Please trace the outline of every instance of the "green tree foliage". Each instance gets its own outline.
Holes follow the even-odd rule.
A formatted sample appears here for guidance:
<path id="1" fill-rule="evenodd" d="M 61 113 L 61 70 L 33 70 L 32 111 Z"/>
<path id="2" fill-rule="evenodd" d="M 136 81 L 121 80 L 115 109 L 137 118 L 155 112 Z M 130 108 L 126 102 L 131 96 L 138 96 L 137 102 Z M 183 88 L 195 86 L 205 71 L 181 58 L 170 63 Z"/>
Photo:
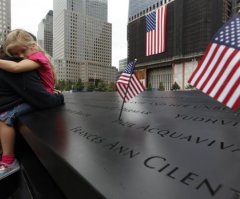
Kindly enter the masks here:
<path id="1" fill-rule="evenodd" d="M 87 91 L 93 91 L 94 89 L 94 83 L 92 82 L 86 82 L 85 85 Z"/>
<path id="2" fill-rule="evenodd" d="M 59 90 L 63 91 L 65 87 L 65 80 L 59 80 L 56 85 L 55 87 L 58 91 Z"/>
<path id="3" fill-rule="evenodd" d="M 158 90 L 161 91 L 165 91 L 165 88 L 162 81 L 161 83 L 160 81 Z"/>
<path id="4" fill-rule="evenodd" d="M 96 88 L 95 87 L 95 91 L 98 91 L 103 92 L 107 90 L 107 86 L 105 82 L 101 81 L 99 81 Z"/>
<path id="5" fill-rule="evenodd" d="M 79 80 L 74 84 L 73 89 L 73 90 L 78 91 L 82 91 L 84 87 L 84 85 L 81 79 L 77 79 Z"/>
<path id="6" fill-rule="evenodd" d="M 73 90 L 72 89 L 74 84 L 71 80 L 67 80 L 65 86 L 64 90 L 67 91 Z"/>
<path id="7" fill-rule="evenodd" d="M 185 87 L 185 89 L 190 90 L 196 89 L 195 88 L 195 87 L 189 84 Z"/>
<path id="8" fill-rule="evenodd" d="M 108 84 L 107 87 L 107 91 L 110 92 L 116 91 L 116 87 L 114 82 L 112 82 Z"/>
<path id="9" fill-rule="evenodd" d="M 151 83 L 149 83 L 147 89 L 147 91 L 152 91 L 152 87 Z"/>
<path id="10" fill-rule="evenodd" d="M 55 87 L 57 90 L 66 91 L 72 90 L 75 91 L 81 91 L 85 88 L 88 91 L 92 91 L 107 92 L 105 91 L 109 92 L 116 91 L 115 83 L 113 82 L 112 82 L 108 84 L 100 80 L 96 81 L 95 84 L 98 86 L 94 86 L 94 83 L 95 82 L 87 82 L 83 83 L 81 79 L 80 79 L 76 82 L 61 80 L 58 81 Z"/>
<path id="11" fill-rule="evenodd" d="M 57 90 L 66 91 L 75 90 L 79 91 L 83 89 L 84 87 L 83 83 L 80 81 L 82 80 L 78 80 L 76 83 L 70 80 L 64 81 L 66 80 L 59 80 L 56 85 L 55 87 Z"/>
<path id="12" fill-rule="evenodd" d="M 178 82 L 174 82 L 171 88 L 171 90 L 180 90 L 180 86 L 176 83 Z"/>

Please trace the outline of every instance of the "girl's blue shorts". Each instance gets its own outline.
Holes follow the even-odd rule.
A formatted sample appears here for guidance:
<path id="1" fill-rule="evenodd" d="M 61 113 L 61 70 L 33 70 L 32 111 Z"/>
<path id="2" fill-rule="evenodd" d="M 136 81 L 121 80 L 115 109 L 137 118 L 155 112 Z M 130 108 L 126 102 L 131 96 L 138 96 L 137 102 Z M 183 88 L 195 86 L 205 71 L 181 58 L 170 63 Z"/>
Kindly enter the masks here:
<path id="1" fill-rule="evenodd" d="M 23 103 L 21 104 L 20 104 L 2 113 L 0 113 L 0 121 L 4 122 L 9 126 L 14 126 L 14 121 L 15 123 L 16 118 L 24 114 L 32 111 L 33 109 L 29 104 Z"/>

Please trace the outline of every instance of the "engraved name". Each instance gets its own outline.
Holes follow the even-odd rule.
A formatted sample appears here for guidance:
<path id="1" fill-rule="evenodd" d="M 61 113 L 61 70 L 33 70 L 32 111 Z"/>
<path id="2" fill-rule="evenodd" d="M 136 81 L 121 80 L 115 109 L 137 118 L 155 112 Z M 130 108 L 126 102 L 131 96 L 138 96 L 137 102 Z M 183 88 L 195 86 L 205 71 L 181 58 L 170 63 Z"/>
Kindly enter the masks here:
<path id="1" fill-rule="evenodd" d="M 199 191 L 206 192 L 212 197 L 218 196 L 221 195 L 221 192 L 227 192 L 229 196 L 229 199 L 233 196 L 231 195 L 237 196 L 240 192 L 240 191 L 234 188 L 230 187 L 227 186 L 221 183 L 212 182 L 211 180 L 205 177 L 199 176 L 201 175 L 197 173 L 192 171 L 185 171 L 187 170 L 174 165 L 167 160 L 167 158 L 160 155 L 155 155 L 157 156 L 151 156 L 145 159 L 144 161 L 144 165 L 145 167 L 154 171 L 159 174 L 161 174 L 171 179 L 180 183 L 185 186 L 188 186 L 194 189 Z"/>
<path id="2" fill-rule="evenodd" d="M 196 145 L 200 145 L 206 147 L 210 149 L 216 149 L 221 151 L 225 151 L 233 153 L 240 153 L 240 147 L 236 144 L 231 143 L 227 143 L 223 141 L 209 138 L 204 138 L 202 137 L 184 133 L 184 132 L 167 129 L 163 129 L 159 127 L 148 125 L 141 126 L 134 123 L 129 122 L 121 120 L 115 120 L 111 122 L 114 123 L 118 125 L 123 126 L 127 128 L 132 128 L 136 129 L 139 133 L 143 132 L 148 134 L 160 136 L 158 137 L 163 138 L 170 140 L 176 141 L 184 143 L 192 143 Z"/>
<path id="3" fill-rule="evenodd" d="M 149 105 L 157 107 L 165 106 L 179 108 L 194 109 L 201 110 L 212 111 L 229 112 L 233 113 L 237 116 L 239 116 L 240 114 L 240 108 L 239 110 L 232 112 L 234 111 L 228 108 L 229 107 L 222 106 L 218 106 L 214 105 L 214 106 L 205 105 L 183 104 L 173 104 L 162 102 L 143 102 L 131 101 L 130 104 L 134 104 Z"/>
<path id="4" fill-rule="evenodd" d="M 121 143 L 120 141 L 113 141 L 103 137 L 96 133 L 92 133 L 84 129 L 80 126 L 69 130 L 71 131 L 71 132 L 80 136 L 84 138 L 90 142 L 97 144 L 99 144 L 104 148 L 117 154 L 128 158 L 131 159 L 139 155 L 140 153 L 141 152 L 137 151 L 126 145 Z"/>
<path id="5" fill-rule="evenodd" d="M 211 118 L 207 117 L 191 116 L 186 115 L 182 114 L 177 114 L 174 119 L 180 120 L 178 119 L 184 120 L 188 120 L 194 122 L 208 123 L 209 124 L 225 126 L 230 126 L 235 127 L 240 125 L 240 122 L 238 121 L 231 120 L 219 119 Z"/>

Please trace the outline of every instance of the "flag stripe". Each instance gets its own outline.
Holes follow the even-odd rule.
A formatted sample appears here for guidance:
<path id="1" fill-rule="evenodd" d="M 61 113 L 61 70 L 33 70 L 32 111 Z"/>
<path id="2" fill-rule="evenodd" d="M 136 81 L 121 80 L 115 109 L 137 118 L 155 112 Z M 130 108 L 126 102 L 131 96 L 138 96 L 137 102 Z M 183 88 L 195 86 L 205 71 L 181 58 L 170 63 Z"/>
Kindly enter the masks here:
<path id="1" fill-rule="evenodd" d="M 134 88 L 130 83 L 130 87 L 132 90 L 131 89 L 133 97 L 137 96 L 137 93 L 135 93 Z"/>
<path id="2" fill-rule="evenodd" d="M 223 47 L 225 46 L 221 46 L 221 47 L 217 49 L 217 51 L 215 55 L 210 63 L 208 63 L 208 67 L 206 67 L 206 69 L 202 77 L 198 83 L 196 87 L 202 90 L 202 87 L 204 87 L 204 82 L 206 85 L 206 81 L 210 74 L 210 73 L 214 71 L 219 64 L 219 63 L 223 57 L 222 56 L 224 52 L 224 50 L 226 50 L 228 49 Z"/>
<path id="3" fill-rule="evenodd" d="M 227 67 L 231 67 L 234 66 L 230 63 L 232 62 L 234 57 L 236 57 L 237 53 L 237 51 L 232 51 L 231 55 L 230 53 L 228 59 L 224 65 L 223 64 L 222 68 L 218 69 L 220 70 L 218 74 L 216 74 L 216 78 L 214 75 L 215 78 L 212 84 L 209 88 L 206 93 L 210 95 L 210 94 L 213 90 L 222 76 L 225 71 L 226 71 Z M 230 51 L 231 53 L 231 50 Z"/>
<path id="4" fill-rule="evenodd" d="M 155 52 L 155 44 L 156 44 L 155 40 L 156 30 L 154 30 L 153 33 L 153 45 L 152 50 L 153 48 L 153 54 L 157 54 Z"/>
<path id="5" fill-rule="evenodd" d="M 138 89 L 138 84 L 137 86 L 138 82 L 138 80 L 136 83 L 135 79 L 136 81 L 135 76 L 133 73 L 133 77 L 131 78 L 133 78 L 131 82 L 130 81 L 130 85 L 131 85 L 133 90 L 135 91 L 136 95 L 139 93 L 143 92 L 142 91 Z"/>
<path id="6" fill-rule="evenodd" d="M 240 72 L 240 70 L 239 66 L 235 66 L 237 67 L 234 67 L 232 71 L 230 73 L 226 78 L 222 85 L 214 97 L 215 98 L 219 100 L 217 101 L 223 102 L 224 99 L 234 84 L 236 82 L 237 82 Z"/>
<path id="7" fill-rule="evenodd" d="M 155 50 L 156 54 L 158 54 L 159 50 L 159 32 L 160 34 L 159 29 L 159 24 L 160 26 L 159 21 L 159 10 L 157 10 L 156 13 L 156 17 L 157 21 L 156 26 L 156 35 Z"/>
<path id="8" fill-rule="evenodd" d="M 216 47 L 211 49 L 214 51 L 209 51 L 213 53 L 211 53 L 211 57 L 210 55 L 206 60 L 206 62 L 204 62 L 204 64 L 202 68 L 201 73 L 199 73 L 199 75 L 197 79 L 195 81 L 194 85 L 198 88 L 199 88 L 198 85 L 199 81 L 203 78 L 203 76 L 206 72 L 206 71 L 211 63 L 212 63 L 216 64 L 213 62 L 216 62 L 216 60 L 215 56 L 218 51 L 218 50 L 220 46 L 218 45 L 216 45 Z"/>
<path id="9" fill-rule="evenodd" d="M 155 32 L 155 54 L 158 54 L 158 42 L 159 42 L 157 38 L 158 38 L 157 34 L 159 34 L 159 30 L 156 29 Z"/>
<path id="10" fill-rule="evenodd" d="M 153 54 L 152 53 L 152 49 L 151 51 L 152 47 L 152 32 L 149 32 L 149 55 Z"/>
<path id="11" fill-rule="evenodd" d="M 134 97 L 135 95 L 136 97 L 137 93 L 134 86 L 133 86 L 131 82 L 130 83 L 129 87 L 131 92 Z"/>
<path id="12" fill-rule="evenodd" d="M 129 82 L 129 90 L 128 91 L 131 98 L 132 98 L 136 95 L 135 94 L 132 88 L 131 82 Z"/>
<path id="13" fill-rule="evenodd" d="M 204 93 L 207 93 L 209 89 L 213 83 L 216 78 L 219 74 L 221 70 L 225 65 L 225 64 L 230 62 L 230 56 L 234 50 L 234 49 L 230 48 L 232 49 L 225 48 L 223 52 L 223 58 L 219 64 L 217 63 L 215 67 L 214 66 L 214 70 L 210 73 L 208 78 L 205 83 L 200 89 L 201 91 L 202 89 Z"/>
<path id="14" fill-rule="evenodd" d="M 139 92 L 145 91 L 144 90 L 145 88 L 144 87 L 135 75 L 133 75 L 133 78 L 137 87 L 138 87 Z"/>
<path id="15" fill-rule="evenodd" d="M 157 11 L 158 15 L 158 28 L 159 34 L 158 35 L 159 39 L 158 48 L 158 53 L 160 53 L 162 49 L 161 47 L 162 45 L 162 33 L 161 29 L 162 31 L 161 25 L 160 21 L 161 22 L 162 13 L 162 9 L 160 9 Z"/>
<path id="16" fill-rule="evenodd" d="M 118 83 L 116 85 L 118 92 L 122 98 L 124 98 L 124 94 L 120 86 L 122 84 Z"/>
<path id="17" fill-rule="evenodd" d="M 123 87 L 122 88 L 122 83 L 117 83 L 116 86 L 117 84 L 117 89 L 119 94 L 120 94 L 122 98 L 124 98 L 124 94 L 125 95 Z"/>
<path id="18" fill-rule="evenodd" d="M 131 96 L 129 92 L 128 92 L 126 93 L 126 90 L 127 92 L 127 89 L 128 85 L 126 84 L 125 83 L 124 88 L 125 89 L 124 92 L 125 90 L 124 94 L 125 92 L 126 94 L 126 98 L 127 100 L 125 101 L 129 101 L 131 98 Z"/>
<path id="19" fill-rule="evenodd" d="M 236 92 L 239 91 L 240 91 L 240 78 L 238 78 L 229 90 L 230 90 L 229 93 L 228 92 L 226 96 L 223 100 L 222 103 L 225 104 L 231 104 L 233 105 L 237 99 L 239 94 L 239 93 Z M 239 89 L 238 88 L 239 86 Z"/>
<path id="20" fill-rule="evenodd" d="M 137 79 L 135 75 L 133 75 L 132 79 L 133 77 L 132 81 L 134 82 L 134 86 L 136 91 L 137 92 L 139 93 L 143 91 L 140 89 L 138 83 L 139 85 L 139 80 Z"/>
<path id="21" fill-rule="evenodd" d="M 196 72 L 192 78 L 193 79 L 189 82 L 193 85 L 196 86 L 196 82 L 198 78 L 199 78 L 207 64 L 211 58 L 215 49 L 217 45 L 213 44 L 214 45 L 211 45 L 206 54 L 206 58 L 205 56 L 202 61 L 199 64 L 196 70 L 194 71 Z"/>
<path id="22" fill-rule="evenodd" d="M 231 106 L 231 104 L 230 103 L 232 102 L 231 99 L 227 105 L 229 105 L 229 107 L 232 107 L 235 111 L 240 105 L 240 94 L 239 96 L 235 103 Z M 234 92 L 237 92 L 238 95 L 240 91 L 240 86 L 239 86 L 237 91 Z"/>
<path id="23" fill-rule="evenodd" d="M 138 91 L 137 87 L 134 86 L 132 82 L 130 82 L 130 87 L 132 91 L 134 94 L 135 97 L 137 94 L 138 93 L 140 93 L 140 91 Z"/>
<path id="24" fill-rule="evenodd" d="M 212 97 L 216 97 L 219 95 L 217 94 L 219 90 L 230 73 L 234 67 L 239 67 L 239 57 L 237 56 L 240 56 L 240 52 L 236 54 L 236 56 L 230 60 L 230 63 L 226 66 L 228 67 L 224 67 L 217 78 L 214 83 L 216 83 L 213 88 L 211 92 L 211 93 L 208 94 Z"/>
<path id="25" fill-rule="evenodd" d="M 124 92 L 126 96 L 125 98 L 125 102 L 129 101 L 131 98 L 130 94 L 129 93 L 129 92 L 126 93 L 128 85 L 124 84 L 126 85 L 123 85 Z"/>
<path id="26" fill-rule="evenodd" d="M 192 74 L 188 81 L 188 83 L 189 83 L 193 85 L 194 85 L 195 81 L 194 79 L 197 78 L 196 76 L 198 72 L 203 65 L 203 64 L 207 57 L 209 52 L 212 47 L 212 44 L 209 44 L 207 48 L 206 52 L 199 63 L 197 67 Z"/>
<path id="27" fill-rule="evenodd" d="M 162 11 L 163 13 L 162 18 L 163 16 L 162 23 L 162 35 L 163 33 L 162 40 L 162 47 L 161 52 L 164 52 L 166 47 L 166 23 L 167 9 L 163 9 Z"/>
<path id="28" fill-rule="evenodd" d="M 149 34 L 147 32 L 146 37 L 146 56 L 150 55 L 149 54 L 148 47 L 149 46 L 148 42 L 149 38 Z"/>

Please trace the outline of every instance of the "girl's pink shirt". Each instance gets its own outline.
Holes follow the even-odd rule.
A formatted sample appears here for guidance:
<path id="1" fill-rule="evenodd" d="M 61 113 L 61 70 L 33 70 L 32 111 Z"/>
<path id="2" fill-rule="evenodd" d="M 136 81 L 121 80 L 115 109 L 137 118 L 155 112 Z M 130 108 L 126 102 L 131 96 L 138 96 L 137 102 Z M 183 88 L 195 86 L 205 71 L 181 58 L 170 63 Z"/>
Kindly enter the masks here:
<path id="1" fill-rule="evenodd" d="M 43 52 L 37 52 L 28 56 L 27 59 L 31 60 L 40 64 L 41 65 L 38 69 L 39 74 L 42 82 L 44 86 L 49 93 L 54 93 L 54 77 L 51 65 L 49 60 Z"/>

